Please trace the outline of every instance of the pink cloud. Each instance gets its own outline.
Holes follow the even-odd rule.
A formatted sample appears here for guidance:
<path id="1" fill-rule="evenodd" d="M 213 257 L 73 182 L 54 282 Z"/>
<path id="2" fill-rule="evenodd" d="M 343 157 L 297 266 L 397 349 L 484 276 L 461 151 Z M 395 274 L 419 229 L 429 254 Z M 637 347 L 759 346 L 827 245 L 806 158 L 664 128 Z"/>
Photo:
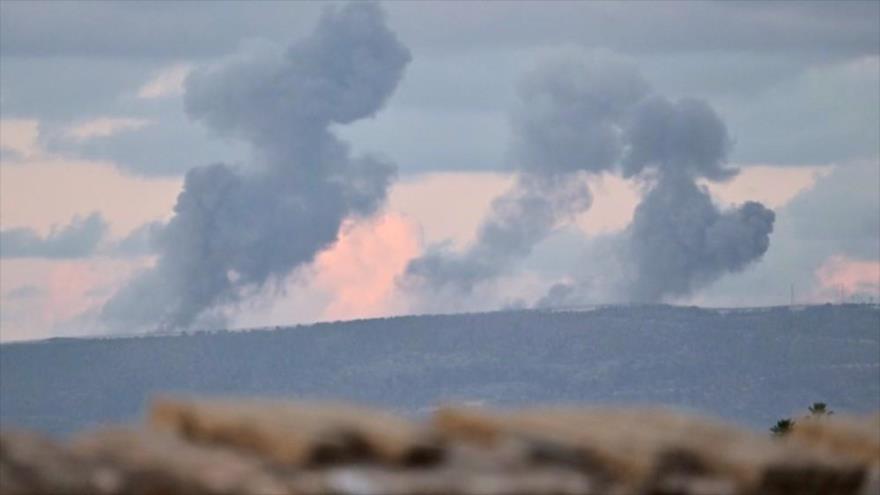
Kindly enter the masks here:
<path id="1" fill-rule="evenodd" d="M 783 206 L 803 191 L 807 190 L 814 186 L 817 180 L 831 173 L 833 166 L 812 166 L 782 167 L 766 165 L 743 164 L 740 173 L 730 180 L 725 182 L 702 181 L 708 187 L 716 200 L 726 204 L 740 204 L 746 201 L 758 201 L 770 208 L 777 208 Z"/>
<path id="2" fill-rule="evenodd" d="M 817 270 L 816 275 L 820 285 L 819 290 L 827 295 L 836 295 L 846 297 L 857 295 L 868 295 L 874 297 L 880 296 L 880 261 L 870 261 L 854 260 L 841 255 L 829 257 Z"/>
<path id="3" fill-rule="evenodd" d="M 0 340 L 6 341 L 44 338 L 64 334 L 96 333 L 100 330 L 92 326 L 85 328 L 70 328 L 62 333 L 60 327 L 68 324 L 87 313 L 97 311 L 110 295 L 135 271 L 144 267 L 151 262 L 149 258 L 130 259 L 94 258 L 87 260 L 46 260 L 30 259 L 4 260 L 3 269 L 0 273 L 0 286 L 12 288 L 26 286 L 39 288 L 32 297 L 16 300 L 9 299 L 4 291 L 2 319 L 2 330 Z"/>
<path id="4" fill-rule="evenodd" d="M 396 312 L 394 306 L 395 279 L 403 272 L 408 261 L 421 252 L 417 226 L 400 214 L 389 213 L 377 219 L 361 223 L 350 223 L 345 226 L 337 243 L 330 249 L 320 254 L 314 264 L 315 274 L 314 283 L 316 287 L 332 294 L 332 300 L 325 308 L 322 316 L 327 319 L 345 319 L 381 316 Z"/>
<path id="5" fill-rule="evenodd" d="M 88 262 L 76 261 L 57 262 L 50 270 L 47 277 L 47 296 L 44 307 L 44 317 L 53 322 L 67 320 L 92 307 L 89 295 L 99 282 L 97 272 Z"/>
<path id="6" fill-rule="evenodd" d="M 514 175 L 509 173 L 471 172 L 441 172 L 421 175 L 401 180 L 394 184 L 389 195 L 388 207 L 390 211 L 399 212 L 418 223 L 424 241 L 428 244 L 439 242 L 451 241 L 460 248 L 473 241 L 480 223 L 489 210 L 493 199 L 508 189 L 514 183 Z"/>
<path id="7" fill-rule="evenodd" d="M 0 148 L 12 151 L 26 159 L 42 154 L 37 142 L 39 123 L 36 119 L 12 119 L 0 118 Z"/>

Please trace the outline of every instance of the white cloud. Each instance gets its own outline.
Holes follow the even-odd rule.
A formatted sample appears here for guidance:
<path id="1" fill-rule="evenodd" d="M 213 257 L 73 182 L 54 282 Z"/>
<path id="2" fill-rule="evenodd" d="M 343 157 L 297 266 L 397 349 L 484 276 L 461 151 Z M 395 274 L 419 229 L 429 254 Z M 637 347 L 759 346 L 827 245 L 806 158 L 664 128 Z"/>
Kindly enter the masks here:
<path id="1" fill-rule="evenodd" d="M 0 119 L 0 150 L 11 152 L 14 157 L 22 159 L 40 154 L 39 146 L 37 142 L 38 128 L 39 124 L 37 120 L 33 119 Z"/>
<path id="2" fill-rule="evenodd" d="M 149 81 L 142 86 L 138 91 L 137 96 L 142 99 L 152 99 L 173 96 L 178 96 L 183 94 L 183 86 L 186 79 L 193 67 L 189 64 L 180 63 L 166 68 L 160 71 Z"/>
<path id="3" fill-rule="evenodd" d="M 117 117 L 101 117 L 77 123 L 65 129 L 64 136 L 74 141 L 81 142 L 96 138 L 106 137 L 127 131 L 140 129 L 151 123 L 148 120 L 135 118 Z"/>
<path id="4" fill-rule="evenodd" d="M 822 300 L 833 300 L 835 294 L 840 302 L 847 300 L 851 302 L 862 300 L 876 300 L 880 295 L 880 260 L 860 260 L 840 255 L 835 255 L 826 259 L 815 272 L 819 285 L 815 299 Z"/>

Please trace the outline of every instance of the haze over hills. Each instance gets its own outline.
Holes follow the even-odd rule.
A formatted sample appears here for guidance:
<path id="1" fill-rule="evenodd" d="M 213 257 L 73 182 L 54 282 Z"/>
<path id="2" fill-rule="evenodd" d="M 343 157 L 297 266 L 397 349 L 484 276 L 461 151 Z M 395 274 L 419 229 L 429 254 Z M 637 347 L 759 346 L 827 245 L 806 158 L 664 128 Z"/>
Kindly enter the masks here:
<path id="1" fill-rule="evenodd" d="M 837 411 L 864 412 L 880 410 L 880 307 L 873 305 L 834 305 L 727 310 L 652 305 L 603 307 L 590 310 L 532 310 L 471 314 L 412 316 L 304 325 L 271 330 L 198 332 L 137 337 L 61 339 L 0 345 L 0 421 L 4 426 L 27 427 L 62 434 L 105 423 L 132 419 L 152 396 L 165 393 L 302 398 L 338 398 L 390 407 L 405 414 L 421 414 L 444 402 L 475 402 L 488 405 L 570 402 L 598 404 L 652 403 L 694 409 L 763 429 L 780 417 L 802 413 L 811 402 L 824 401 Z"/>

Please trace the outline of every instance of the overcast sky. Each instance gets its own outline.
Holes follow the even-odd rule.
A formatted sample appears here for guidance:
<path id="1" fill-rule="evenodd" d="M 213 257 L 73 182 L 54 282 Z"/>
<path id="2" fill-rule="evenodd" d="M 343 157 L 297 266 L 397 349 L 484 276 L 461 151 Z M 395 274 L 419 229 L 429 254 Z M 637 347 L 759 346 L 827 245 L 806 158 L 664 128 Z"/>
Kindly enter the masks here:
<path id="1" fill-rule="evenodd" d="M 742 266 L 728 267 L 681 293 L 664 295 L 663 302 L 723 306 L 788 304 L 793 289 L 798 303 L 880 298 L 880 2 L 389 2 L 381 5 L 386 17 L 378 22 L 410 54 L 408 63 L 400 58 L 402 78 L 377 78 L 357 60 L 392 62 L 376 57 L 397 46 L 352 43 L 350 55 L 329 27 L 317 28 L 328 4 L 303 2 L 0 2 L 0 259 L 1 340 L 126 331 L 101 319 L 102 307 L 137 276 L 170 255 L 168 246 L 156 252 L 154 238 L 169 238 L 166 230 L 187 172 L 214 163 L 226 163 L 246 177 L 271 160 L 279 146 L 253 134 L 263 123 L 236 121 L 219 126 L 191 101 L 220 106 L 217 100 L 241 94 L 242 85 L 264 88 L 264 83 L 231 69 L 257 71 L 290 44 L 292 78 L 342 75 L 325 68 L 347 60 L 364 73 L 358 84 L 388 84 L 388 98 L 373 94 L 378 111 L 359 113 L 356 118 L 327 117 L 326 132 L 351 154 L 352 171 L 344 173 L 361 192 L 363 184 L 351 177 L 367 153 L 397 168 L 386 189 L 375 190 L 378 207 L 342 209 L 328 244 L 316 244 L 314 253 L 249 282 L 239 264 L 226 291 L 205 306 L 233 328 L 426 311 L 486 310 L 537 305 L 559 284 L 580 288 L 566 304 L 625 302 L 619 292 L 604 290 L 617 264 L 607 250 L 630 232 L 635 208 L 651 188 L 646 177 L 629 177 L 612 169 L 588 174 L 593 206 L 555 221 L 523 254 L 465 296 L 425 300 L 401 282 L 410 262 L 438 249 L 452 253 L 480 252 L 482 225 L 491 224 L 493 199 L 520 188 L 517 118 L 536 104 L 526 99 L 528 75 L 553 60 L 610 59 L 633 69 L 652 91 L 672 101 L 697 98 L 712 110 L 726 127 L 730 150 L 721 158 L 741 172 L 729 181 L 694 176 L 707 187 L 719 212 L 756 200 L 776 213 L 768 248 Z M 354 25 L 371 44 L 379 28 L 356 18 Z M 301 120 L 272 120 L 283 132 L 301 132 Z M 290 104 L 295 115 L 305 102 L 266 102 L 268 110 Z M 316 70 L 295 57 L 314 57 Z M 285 154 L 283 160 L 300 161 L 304 155 Z M 313 86 L 296 86 L 291 98 Z"/>

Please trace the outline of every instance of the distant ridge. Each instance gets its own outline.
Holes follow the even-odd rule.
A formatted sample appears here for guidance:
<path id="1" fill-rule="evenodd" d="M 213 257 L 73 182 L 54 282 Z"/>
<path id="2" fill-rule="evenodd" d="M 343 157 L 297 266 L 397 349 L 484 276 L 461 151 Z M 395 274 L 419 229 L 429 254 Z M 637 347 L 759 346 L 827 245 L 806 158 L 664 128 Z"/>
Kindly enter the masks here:
<path id="1" fill-rule="evenodd" d="M 840 412 L 865 413 L 880 409 L 880 306 L 863 304 L 731 309 L 681 307 L 660 305 L 514 310 L 489 313 L 407 316 L 301 325 L 270 330 L 206 331 L 107 338 L 77 338 L 3 344 L 0 349 L 0 424 L 25 426 L 53 433 L 67 433 L 100 423 L 124 421 L 137 416 L 151 396 L 165 392 L 299 399 L 341 398 L 385 407 L 407 415 L 426 413 L 439 403 L 462 402 L 510 407 L 535 403 L 660 404 L 696 410 L 762 429 L 814 402 L 824 401 Z"/>
<path id="2" fill-rule="evenodd" d="M 670 308 L 693 309 L 718 312 L 722 314 L 733 313 L 749 313 L 789 309 L 797 311 L 815 307 L 842 306 L 855 306 L 880 310 L 880 303 L 865 303 L 772 305 L 766 306 L 704 306 L 651 303 L 640 304 L 636 303 L 590 304 L 514 309 L 502 309 L 490 311 L 435 313 L 419 313 L 372 317 L 304 322 L 287 325 L 273 325 L 249 327 L 223 328 L 201 328 L 182 330 L 156 330 L 141 332 L 70 335 L 28 340 L 17 340 L 6 342 L 0 342 L 0 347 L 10 345 L 72 340 L 92 340 L 179 336 L 186 336 L 194 334 L 213 334 L 227 332 L 273 331 L 285 330 L 331 324 L 344 324 L 375 320 L 383 321 L 404 318 L 461 316 L 519 312 L 570 313 L 580 313 L 604 309 L 651 308 Z"/>

